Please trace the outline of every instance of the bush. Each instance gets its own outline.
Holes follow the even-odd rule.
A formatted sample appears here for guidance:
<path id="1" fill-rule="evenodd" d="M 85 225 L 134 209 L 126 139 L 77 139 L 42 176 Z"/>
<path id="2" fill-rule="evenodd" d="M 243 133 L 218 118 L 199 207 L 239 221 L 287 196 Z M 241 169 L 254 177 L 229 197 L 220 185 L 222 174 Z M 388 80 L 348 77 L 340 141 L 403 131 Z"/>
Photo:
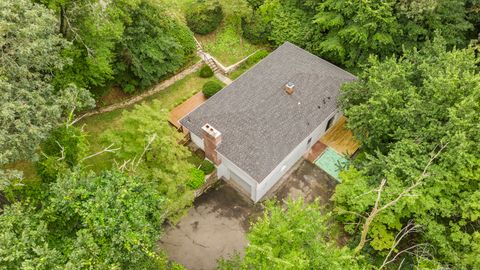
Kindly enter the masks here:
<path id="1" fill-rule="evenodd" d="M 208 160 L 204 159 L 206 160 L 203 160 L 200 166 L 200 170 L 204 172 L 206 174 L 204 175 L 208 175 L 214 171 L 215 167 L 213 163 Z"/>
<path id="2" fill-rule="evenodd" d="M 249 57 L 245 62 L 245 65 L 250 66 L 252 66 L 257 63 L 261 60 L 267 56 L 268 56 L 269 52 L 265 50 L 259 50 L 254 54 Z"/>
<path id="3" fill-rule="evenodd" d="M 268 38 L 271 31 L 271 27 L 270 24 L 266 23 L 261 16 L 255 13 L 247 17 L 242 17 L 241 22 L 242 34 L 244 38 L 253 44 L 263 44 L 268 43 Z"/>
<path id="4" fill-rule="evenodd" d="M 195 189 L 199 188 L 205 181 L 205 173 L 201 170 L 194 168 L 193 170 L 192 168 L 190 175 L 191 175 L 191 179 L 190 180 L 187 184 L 190 188 Z"/>
<path id="5" fill-rule="evenodd" d="M 217 82 L 213 81 L 207 81 L 203 86 L 203 87 L 202 91 L 206 98 L 209 98 L 215 94 L 223 88 L 223 86 Z"/>
<path id="6" fill-rule="evenodd" d="M 219 25 L 224 18 L 224 14 L 221 6 L 218 1 L 197 1 L 186 13 L 186 19 L 188 27 L 195 33 L 204 35 L 209 33 L 215 30 Z"/>
<path id="7" fill-rule="evenodd" d="M 208 78 L 213 76 L 214 75 L 213 71 L 208 65 L 204 65 L 200 70 L 199 75 L 201 78 Z"/>
<path id="8" fill-rule="evenodd" d="M 55 180 L 58 174 L 65 172 L 68 168 L 72 168 L 79 163 L 80 159 L 85 155 L 87 148 L 87 144 L 85 136 L 82 131 L 82 130 L 74 126 L 62 125 L 53 130 L 42 146 L 42 155 L 40 160 L 36 164 L 38 174 L 44 182 L 51 182 Z"/>

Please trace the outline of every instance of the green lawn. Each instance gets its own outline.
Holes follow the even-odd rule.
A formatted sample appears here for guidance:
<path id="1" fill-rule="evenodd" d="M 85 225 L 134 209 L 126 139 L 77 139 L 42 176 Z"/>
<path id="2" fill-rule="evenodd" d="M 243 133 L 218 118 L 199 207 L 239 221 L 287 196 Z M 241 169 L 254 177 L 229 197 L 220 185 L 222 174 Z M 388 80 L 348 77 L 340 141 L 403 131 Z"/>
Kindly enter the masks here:
<path id="1" fill-rule="evenodd" d="M 217 30 L 207 35 L 196 35 L 196 38 L 200 41 L 203 46 L 205 51 L 212 55 L 224 65 L 227 66 L 234 64 L 244 58 L 261 48 L 261 46 L 252 45 L 249 42 L 242 38 L 241 31 L 240 20 L 241 16 L 251 11 L 245 0 L 218 0 L 222 5 L 225 15 L 225 17 L 222 23 Z M 180 18 L 184 22 L 184 12 L 196 0 L 164 0 L 168 9 L 170 10 L 174 17 Z"/>
<path id="2" fill-rule="evenodd" d="M 204 83 L 210 80 L 217 80 L 214 78 L 207 78 L 209 79 L 200 78 L 197 73 L 188 76 L 156 94 L 145 99 L 141 104 L 150 105 L 154 99 L 155 100 L 159 101 L 162 106 L 167 109 L 170 110 L 198 92 L 200 91 Z M 101 139 L 101 134 L 108 129 L 113 129 L 120 128 L 121 121 L 120 120 L 123 112 L 132 110 L 134 105 L 122 109 L 97 115 L 82 120 L 76 125 L 83 126 L 84 131 L 87 133 L 87 138 L 92 152 L 96 152 L 101 150 L 107 146 Z M 109 153 L 105 153 L 87 160 L 87 166 L 91 167 L 94 171 L 99 171 L 111 167 L 113 163 L 113 155 Z M 200 161 L 196 157 L 192 157 L 191 161 L 195 164 Z"/>

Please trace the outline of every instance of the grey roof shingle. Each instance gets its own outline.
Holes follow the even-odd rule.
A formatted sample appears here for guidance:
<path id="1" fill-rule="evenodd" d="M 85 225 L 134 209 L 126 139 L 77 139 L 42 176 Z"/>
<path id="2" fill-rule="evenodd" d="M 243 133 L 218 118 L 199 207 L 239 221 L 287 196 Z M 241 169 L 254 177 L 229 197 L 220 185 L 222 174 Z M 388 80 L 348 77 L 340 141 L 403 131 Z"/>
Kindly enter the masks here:
<path id="1" fill-rule="evenodd" d="M 216 94 L 180 121 L 183 126 L 198 136 L 202 137 L 201 127 L 207 122 L 222 133 L 222 142 L 216 150 L 230 160 L 247 173 L 258 182 L 262 181 L 282 160 L 336 109 L 336 99 L 342 84 L 356 79 L 353 75 L 330 63 L 288 42 L 281 46 L 256 65 L 242 75 L 231 84 Z M 284 90 L 284 85 L 292 81 L 295 85 L 295 92 L 289 96 Z"/>

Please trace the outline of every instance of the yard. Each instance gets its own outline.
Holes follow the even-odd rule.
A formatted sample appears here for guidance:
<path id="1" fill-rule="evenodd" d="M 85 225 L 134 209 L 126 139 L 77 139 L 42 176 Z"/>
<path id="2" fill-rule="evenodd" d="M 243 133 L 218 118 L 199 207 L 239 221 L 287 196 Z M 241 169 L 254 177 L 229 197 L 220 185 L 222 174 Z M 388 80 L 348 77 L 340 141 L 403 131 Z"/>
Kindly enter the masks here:
<path id="1" fill-rule="evenodd" d="M 194 73 L 175 83 L 169 87 L 145 99 L 141 104 L 151 105 L 154 100 L 160 103 L 164 108 L 170 110 L 200 91 L 204 83 L 211 80 L 217 80 L 214 78 L 207 78 L 207 79 L 199 77 L 197 73 Z M 105 143 L 101 139 L 102 133 L 109 129 L 115 129 L 120 128 L 120 120 L 123 112 L 132 110 L 134 105 L 121 109 L 110 112 L 99 114 L 81 120 L 77 125 L 82 127 L 87 134 L 87 138 L 92 152 L 99 151 L 105 147 Z M 112 166 L 112 154 L 108 153 L 103 154 L 87 160 L 87 165 L 96 172 Z M 199 161 L 192 157 L 195 161 L 194 164 Z"/>
<path id="2" fill-rule="evenodd" d="M 217 30 L 207 35 L 196 35 L 196 37 L 200 42 L 204 48 L 204 50 L 213 56 L 225 66 L 231 65 L 241 60 L 261 48 L 261 46 L 253 45 L 243 39 L 241 34 L 240 17 L 246 12 L 251 12 L 245 0 L 219 0 L 223 8 L 225 15 L 225 17 L 222 23 Z M 166 0 L 167 7 L 172 13 L 176 17 L 184 21 L 184 12 L 195 0 Z"/>

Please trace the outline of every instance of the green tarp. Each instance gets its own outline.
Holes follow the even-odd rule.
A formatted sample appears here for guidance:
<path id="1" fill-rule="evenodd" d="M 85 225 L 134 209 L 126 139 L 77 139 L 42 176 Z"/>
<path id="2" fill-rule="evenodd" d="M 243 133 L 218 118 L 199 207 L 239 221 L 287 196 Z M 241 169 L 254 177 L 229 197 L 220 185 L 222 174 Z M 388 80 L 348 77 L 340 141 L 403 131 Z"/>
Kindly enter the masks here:
<path id="1" fill-rule="evenodd" d="M 348 162 L 346 158 L 345 158 L 329 147 L 327 147 L 325 151 L 323 153 L 315 162 L 316 165 L 326 172 L 335 179 L 340 182 L 339 176 L 338 175 L 340 171 L 341 168 Z"/>

